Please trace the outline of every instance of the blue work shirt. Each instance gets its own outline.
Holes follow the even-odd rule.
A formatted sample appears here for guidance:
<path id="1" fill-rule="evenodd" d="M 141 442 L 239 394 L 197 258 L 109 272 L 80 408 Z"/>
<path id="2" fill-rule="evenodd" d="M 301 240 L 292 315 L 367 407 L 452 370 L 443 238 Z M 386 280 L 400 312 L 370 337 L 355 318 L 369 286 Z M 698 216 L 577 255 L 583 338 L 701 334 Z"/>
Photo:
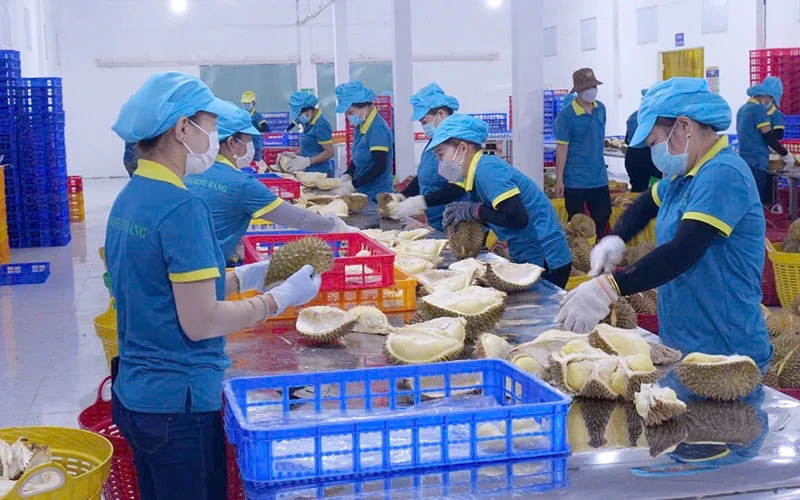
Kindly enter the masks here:
<path id="1" fill-rule="evenodd" d="M 438 173 L 438 159 L 432 149 L 428 150 L 426 145 L 426 150 L 422 153 L 417 172 L 417 178 L 420 189 L 420 194 L 424 196 L 438 191 L 446 187 L 450 183 Z M 444 231 L 442 223 L 445 205 L 439 205 L 437 206 L 429 206 L 425 211 L 428 223 L 430 226 L 439 231 Z M 467 201 L 470 199 L 469 194 L 465 193 L 455 201 Z"/>
<path id="2" fill-rule="evenodd" d="M 762 296 L 761 284 L 764 256 L 765 218 L 754 178 L 744 161 L 729 146 L 727 136 L 722 136 L 714 146 L 686 175 L 664 179 L 652 187 L 653 197 L 659 208 L 656 224 L 656 244 L 661 245 L 673 239 L 682 220 L 695 220 L 707 223 L 719 230 L 719 234 L 697 263 L 688 270 L 658 289 L 658 310 L 660 335 L 663 342 L 686 353 L 695 352 L 719 355 L 748 355 L 765 371 L 773 354 L 760 304 Z"/>
<path id="3" fill-rule="evenodd" d="M 182 180 L 163 165 L 140 159 L 137 170 L 115 200 L 108 219 L 105 250 L 117 311 L 120 369 L 113 391 L 126 409 L 146 413 L 184 413 L 188 395 L 191 399 L 191 412 L 213 412 L 222 409 L 221 384 L 225 370 L 230 364 L 223 337 L 194 342 L 187 337 L 179 323 L 172 287 L 173 283 L 184 283 L 215 279 L 217 300 L 223 300 L 225 292 L 225 259 L 216 240 L 210 211 L 207 204 L 187 190 Z"/>
<path id="4" fill-rule="evenodd" d="M 541 189 L 529 178 L 497 156 L 487 155 L 480 151 L 472 159 L 466 178 L 462 184 L 472 200 L 496 209 L 500 203 L 515 196 L 520 196 L 528 214 L 529 220 L 528 225 L 522 229 L 504 227 L 493 224 L 487 224 L 500 241 L 505 241 L 508 245 L 511 261 L 518 263 L 529 263 L 544 267 L 546 261 L 549 270 L 555 270 L 573 261 L 565 234 L 552 204 Z"/>
<path id="5" fill-rule="evenodd" d="M 770 119 L 771 128 L 777 130 L 785 130 L 785 116 L 777 107 L 773 105 L 768 111 L 767 113 Z"/>
<path id="6" fill-rule="evenodd" d="M 251 220 L 263 218 L 283 201 L 255 177 L 239 170 L 224 156 L 218 154 L 215 164 L 202 174 L 186 176 L 184 181 L 191 192 L 206 202 L 210 208 L 215 230 L 216 238 L 225 257 L 230 258 L 249 227 Z"/>
<path id="7" fill-rule="evenodd" d="M 377 108 L 373 108 L 365 121 L 354 130 L 355 135 L 351 153 L 352 160 L 355 165 L 355 179 L 364 174 L 370 169 L 373 163 L 371 154 L 374 150 L 387 152 L 386 162 L 383 173 L 375 180 L 359 187 L 357 191 L 368 196 L 370 200 L 375 201 L 376 195 L 382 193 L 393 192 L 392 164 L 393 156 L 393 137 L 392 132 L 385 120 L 378 114 Z"/>
<path id="8" fill-rule="evenodd" d="M 300 141 L 300 156 L 312 158 L 320 154 L 324 151 L 323 145 L 333 144 L 332 137 L 332 129 L 330 124 L 322 114 L 321 110 L 317 109 L 314 115 L 310 121 L 304 128 Z M 307 172 L 319 172 L 324 173 L 329 177 L 334 177 L 333 167 L 330 161 L 311 165 L 304 170 Z"/>
<path id="9" fill-rule="evenodd" d="M 581 107 L 576 99 L 559 113 L 555 123 L 555 136 L 557 145 L 568 145 L 567 157 L 564 172 L 564 184 L 566 188 L 578 188 L 582 189 L 604 187 L 608 186 L 608 175 L 604 155 L 604 147 L 606 120 L 606 107 L 599 101 L 595 101 L 593 113 L 589 114 Z"/>
<path id="10" fill-rule="evenodd" d="M 254 109 L 250 110 L 250 112 L 252 125 L 259 130 L 268 130 L 268 125 L 262 114 Z M 254 157 L 254 161 L 258 162 L 263 160 L 263 138 L 261 134 L 256 135 L 252 135 L 255 152 Z"/>
<path id="11" fill-rule="evenodd" d="M 751 97 L 737 112 L 737 132 L 739 143 L 739 154 L 751 168 L 767 171 L 769 162 L 769 148 L 765 137 L 759 129 L 765 126 L 772 126 L 766 107 Z"/>

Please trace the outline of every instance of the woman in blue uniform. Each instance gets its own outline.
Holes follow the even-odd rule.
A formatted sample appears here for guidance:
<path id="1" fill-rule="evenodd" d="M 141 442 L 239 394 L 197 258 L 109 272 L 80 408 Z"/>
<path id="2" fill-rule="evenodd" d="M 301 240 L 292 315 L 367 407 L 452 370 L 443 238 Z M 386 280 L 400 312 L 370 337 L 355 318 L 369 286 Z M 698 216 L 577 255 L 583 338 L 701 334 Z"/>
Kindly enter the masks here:
<path id="1" fill-rule="evenodd" d="M 402 193 L 406 199 L 399 203 L 390 206 L 390 214 L 393 219 L 400 219 L 425 213 L 429 225 L 439 231 L 443 231 L 442 220 L 445 205 L 455 201 L 467 201 L 469 197 L 461 186 L 450 183 L 438 173 L 438 160 L 432 149 L 426 148 L 421 157 L 416 176 Z M 414 109 L 411 120 L 420 122 L 427 137 L 432 138 L 437 127 L 448 117 L 460 108 L 457 98 L 448 95 L 435 83 L 431 83 L 410 98 L 410 103 Z"/>
<path id="2" fill-rule="evenodd" d="M 386 122 L 378 113 L 373 103 L 376 97 L 374 91 L 365 88 L 360 81 L 352 81 L 335 87 L 337 102 L 336 112 L 345 114 L 347 119 L 355 128 L 354 132 L 355 136 L 351 152 L 352 159 L 345 174 L 342 176 L 340 185 L 335 194 L 344 195 L 357 191 L 368 196 L 374 202 L 378 193 L 393 192 L 392 160 L 393 156 L 393 138 L 392 131 Z"/>
<path id="3" fill-rule="evenodd" d="M 581 333 L 588 332 L 608 314 L 610 308 L 620 297 L 658 288 L 659 337 L 665 344 L 687 353 L 694 351 L 722 355 L 748 355 L 765 371 L 773 353 L 760 305 L 765 231 L 765 221 L 756 186 L 747 164 L 729 147 L 727 135 L 716 135 L 731 125 L 731 110 L 723 98 L 711 92 L 705 79 L 674 78 L 657 84 L 648 91 L 639 110 L 637 131 L 632 140 L 634 146 L 645 142 L 651 149 L 654 163 L 666 177 L 640 196 L 612 229 L 612 234 L 600 241 L 591 254 L 591 275 L 597 277 L 581 285 L 566 296 L 556 320 L 569 330 Z M 616 271 L 625 250 L 625 243 L 656 218 L 656 249 L 632 266 Z"/>
<path id="4" fill-rule="evenodd" d="M 488 125 L 483 121 L 468 115 L 455 114 L 442 122 L 436 130 L 428 148 L 434 151 L 439 161 L 438 172 L 449 181 L 460 184 L 470 196 L 471 201 L 459 201 L 447 205 L 443 215 L 443 224 L 446 229 L 464 221 L 474 220 L 483 222 L 496 234 L 498 240 L 507 242 L 511 260 L 518 263 L 530 263 L 546 268 L 545 279 L 562 288 L 566 285 L 570 274 L 572 258 L 566 238 L 554 208 L 544 193 L 532 180 L 498 157 L 484 154 L 482 147 L 488 136 Z"/>
<path id="5" fill-rule="evenodd" d="M 213 164 L 219 144 L 215 127 L 218 115 L 227 109 L 199 79 L 176 71 L 152 76 L 123 106 L 113 129 L 126 142 L 136 144 L 140 164 L 115 201 L 108 220 L 105 248 L 118 315 L 119 371 L 113 385 L 113 420 L 132 448 L 142 499 L 220 499 L 226 496 L 226 464 L 225 437 L 220 417 L 222 374 L 231 363 L 224 351 L 224 336 L 265 320 L 290 306 L 306 303 L 318 294 L 320 279 L 308 265 L 277 287 L 245 301 L 222 301 L 231 292 L 262 289 L 268 262 L 244 266 L 226 275 L 225 260 L 214 235 L 213 221 L 207 204 L 187 190 L 182 179 L 186 174 L 200 174 Z"/>
<path id="6" fill-rule="evenodd" d="M 292 125 L 299 122 L 303 127 L 300 143 L 300 154 L 286 154 L 287 160 L 286 170 L 290 172 L 297 172 L 301 171 L 325 173 L 327 177 L 334 177 L 333 167 L 330 162 L 334 155 L 331 125 L 322 114 L 322 110 L 317 107 L 318 98 L 312 94 L 300 92 L 294 92 L 290 98 L 290 117 Z"/>
<path id="7" fill-rule="evenodd" d="M 346 232 L 357 231 L 334 215 L 322 216 L 283 201 L 253 176 L 238 170 L 250 164 L 253 153 L 252 135 L 254 131 L 247 112 L 231 104 L 224 108 L 218 118 L 217 126 L 220 142 L 220 148 L 214 164 L 202 174 L 188 176 L 183 180 L 191 192 L 208 203 L 210 207 L 217 239 L 225 257 L 230 259 L 253 219 L 266 219 L 274 223 L 313 233 Z"/>

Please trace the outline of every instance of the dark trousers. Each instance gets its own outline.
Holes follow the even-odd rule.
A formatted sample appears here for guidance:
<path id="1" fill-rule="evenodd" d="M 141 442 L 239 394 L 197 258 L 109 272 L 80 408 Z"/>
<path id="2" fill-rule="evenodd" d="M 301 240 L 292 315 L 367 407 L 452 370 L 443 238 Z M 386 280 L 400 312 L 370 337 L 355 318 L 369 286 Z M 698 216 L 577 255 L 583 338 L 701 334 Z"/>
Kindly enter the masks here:
<path id="1" fill-rule="evenodd" d="M 604 186 L 597 188 L 565 188 L 565 207 L 568 213 L 569 220 L 576 214 L 583 214 L 586 206 L 588 207 L 589 215 L 595 223 L 598 238 L 605 234 L 611 215 L 611 203 L 610 192 L 608 186 Z"/>
<path id="2" fill-rule="evenodd" d="M 558 287 L 564 289 L 570 277 L 572 264 L 570 263 L 553 270 L 549 270 L 549 266 L 545 263 L 546 272 L 543 274 L 543 278 Z"/>
<path id="3" fill-rule="evenodd" d="M 113 420 L 133 450 L 141 500 L 225 500 L 227 493 L 227 465 L 225 436 L 220 412 L 199 413 L 163 414 L 140 413 L 128 410 L 113 396 L 112 401 Z"/>
<path id="4" fill-rule="evenodd" d="M 628 175 L 631 187 L 631 192 L 638 193 L 645 192 L 649 187 L 652 178 L 658 179 L 662 178 L 662 174 L 655 166 L 652 161 L 650 148 L 628 148 L 625 158 L 625 168 Z"/>
<path id="5" fill-rule="evenodd" d="M 771 205 L 774 200 L 774 175 L 768 173 L 767 171 L 752 167 L 750 167 L 751 171 L 752 172 L 757 186 L 762 205 Z"/>

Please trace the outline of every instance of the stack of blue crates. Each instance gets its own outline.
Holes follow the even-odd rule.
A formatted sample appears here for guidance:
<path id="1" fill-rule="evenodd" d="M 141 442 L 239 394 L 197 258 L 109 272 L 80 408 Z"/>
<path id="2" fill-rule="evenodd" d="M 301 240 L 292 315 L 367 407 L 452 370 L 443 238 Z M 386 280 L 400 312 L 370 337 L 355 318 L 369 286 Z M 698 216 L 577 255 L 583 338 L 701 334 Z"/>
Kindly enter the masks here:
<path id="1" fill-rule="evenodd" d="M 786 115 L 785 118 L 785 128 L 784 139 L 800 139 L 800 115 Z"/>
<path id="2" fill-rule="evenodd" d="M 546 135 L 554 135 L 554 126 L 556 118 L 561 110 L 563 99 L 566 94 L 566 91 L 556 90 L 544 90 L 543 107 L 543 115 L 544 119 L 543 128 L 543 133 Z"/>
<path id="3" fill-rule="evenodd" d="M 64 133 L 65 121 L 62 99 L 61 78 L 21 78 L 16 88 L 17 144 L 19 159 L 19 173 L 25 233 L 25 247 L 65 246 L 71 240 L 68 184 Z"/>
<path id="4" fill-rule="evenodd" d="M 268 112 L 263 114 L 264 119 L 267 123 L 270 133 L 279 133 L 284 132 L 290 123 L 289 112 Z"/>
<path id="5" fill-rule="evenodd" d="M 21 74 L 21 62 L 19 52 L 8 50 L 0 51 L 0 156 L 4 156 L 0 164 L 5 164 L 5 177 L 6 211 L 8 227 L 9 247 L 18 248 L 24 246 L 24 222 L 22 213 L 17 141 L 16 108 L 16 90 Z"/>

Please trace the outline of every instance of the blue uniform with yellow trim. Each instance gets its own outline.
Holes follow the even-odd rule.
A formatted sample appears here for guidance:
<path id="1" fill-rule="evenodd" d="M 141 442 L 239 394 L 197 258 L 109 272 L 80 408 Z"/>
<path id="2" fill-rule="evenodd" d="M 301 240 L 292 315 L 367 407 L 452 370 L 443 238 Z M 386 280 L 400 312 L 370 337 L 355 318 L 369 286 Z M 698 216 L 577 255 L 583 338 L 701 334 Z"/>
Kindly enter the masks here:
<path id="1" fill-rule="evenodd" d="M 764 255 L 765 221 L 757 189 L 748 167 L 729 146 L 727 136 L 722 136 L 712 149 L 684 176 L 663 179 L 652 188 L 653 199 L 660 208 L 656 223 L 656 245 L 662 245 L 673 238 L 681 221 L 685 219 L 702 221 L 718 229 L 720 233 L 698 262 L 687 271 L 659 288 L 658 299 L 660 334 L 662 341 L 687 353 L 695 351 L 710 354 L 730 355 L 737 354 L 750 356 L 764 371 L 770 361 L 772 350 L 761 308 L 761 283 Z"/>
<path id="2" fill-rule="evenodd" d="M 417 171 L 417 177 L 420 189 L 420 194 L 424 196 L 438 191 L 446 187 L 450 183 L 438 173 L 438 159 L 432 149 L 428 150 L 426 145 L 426 150 L 422 153 Z M 425 210 L 428 224 L 435 229 L 439 231 L 444 231 L 442 224 L 445 205 L 431 206 Z M 465 193 L 454 201 L 467 201 L 470 199 L 469 194 Z"/>
<path id="3" fill-rule="evenodd" d="M 257 135 L 252 135 L 255 153 L 253 159 L 257 162 L 263 160 L 263 139 L 260 133 Z M 261 130 L 268 125 L 262 114 L 254 109 L 250 110 L 252 124 L 256 129 Z"/>
<path id="4" fill-rule="evenodd" d="M 117 311 L 120 369 L 113 391 L 124 407 L 132 411 L 148 413 L 185 413 L 187 396 L 191 399 L 191 412 L 212 412 L 221 410 L 221 381 L 230 361 L 225 352 L 225 339 L 221 337 L 196 342 L 189 339 L 180 327 L 171 284 L 216 279 L 217 298 L 223 301 L 225 292 L 225 258 L 216 240 L 210 211 L 207 204 L 187 190 L 181 179 L 163 165 L 140 159 L 137 170 L 114 202 L 108 221 L 105 248 Z"/>
<path id="5" fill-rule="evenodd" d="M 555 136 L 557 144 L 568 145 L 568 150 L 564 173 L 564 184 L 565 188 L 588 189 L 608 186 L 608 175 L 604 155 L 604 147 L 606 120 L 606 109 L 602 102 L 598 101 L 593 102 L 594 110 L 592 114 L 587 113 L 575 99 L 559 113 L 555 123 Z"/>
<path id="6" fill-rule="evenodd" d="M 777 107 L 773 105 L 767 113 L 770 119 L 771 128 L 777 130 L 785 130 L 785 116 Z"/>
<path id="7" fill-rule="evenodd" d="M 771 121 L 765 106 L 751 97 L 737 112 L 737 132 L 739 143 L 739 154 L 751 168 L 767 171 L 769 162 L 769 148 L 766 139 L 759 129 L 765 126 L 771 126 Z"/>
<path id="8" fill-rule="evenodd" d="M 232 255 L 248 228 L 252 219 L 263 218 L 283 201 L 254 177 L 239 170 L 224 156 L 218 155 L 215 164 L 202 174 L 187 176 L 184 181 L 191 192 L 206 202 L 210 208 L 216 236 L 224 256 L 228 258 Z"/>
<path id="9" fill-rule="evenodd" d="M 393 137 L 391 129 L 386 122 L 377 112 L 377 108 L 373 108 L 364 122 L 357 127 L 351 152 L 352 160 L 355 165 L 355 179 L 368 171 L 372 165 L 372 151 L 382 151 L 387 152 L 385 170 L 377 179 L 365 185 L 359 187 L 357 191 L 367 195 L 369 199 L 374 201 L 377 194 L 393 191 L 392 167 L 393 155 Z"/>
<path id="10" fill-rule="evenodd" d="M 323 145 L 332 144 L 332 129 L 330 124 L 322 114 L 322 109 L 317 109 L 311 120 L 304 128 L 300 141 L 300 155 L 304 157 L 313 158 L 323 152 Z M 304 170 L 307 172 L 319 172 L 324 173 L 329 177 L 334 177 L 333 167 L 329 161 L 318 164 L 312 164 Z"/>
<path id="11" fill-rule="evenodd" d="M 473 157 L 463 186 L 473 201 L 495 208 L 502 202 L 514 196 L 520 196 L 529 216 L 528 225 L 522 229 L 509 228 L 491 224 L 487 224 L 500 241 L 504 241 L 508 244 L 511 260 L 517 263 L 529 263 L 541 266 L 547 263 L 549 270 L 554 270 L 572 262 L 572 258 L 563 228 L 551 203 L 542 190 L 529 178 L 499 157 L 486 155 L 481 150 Z"/>

